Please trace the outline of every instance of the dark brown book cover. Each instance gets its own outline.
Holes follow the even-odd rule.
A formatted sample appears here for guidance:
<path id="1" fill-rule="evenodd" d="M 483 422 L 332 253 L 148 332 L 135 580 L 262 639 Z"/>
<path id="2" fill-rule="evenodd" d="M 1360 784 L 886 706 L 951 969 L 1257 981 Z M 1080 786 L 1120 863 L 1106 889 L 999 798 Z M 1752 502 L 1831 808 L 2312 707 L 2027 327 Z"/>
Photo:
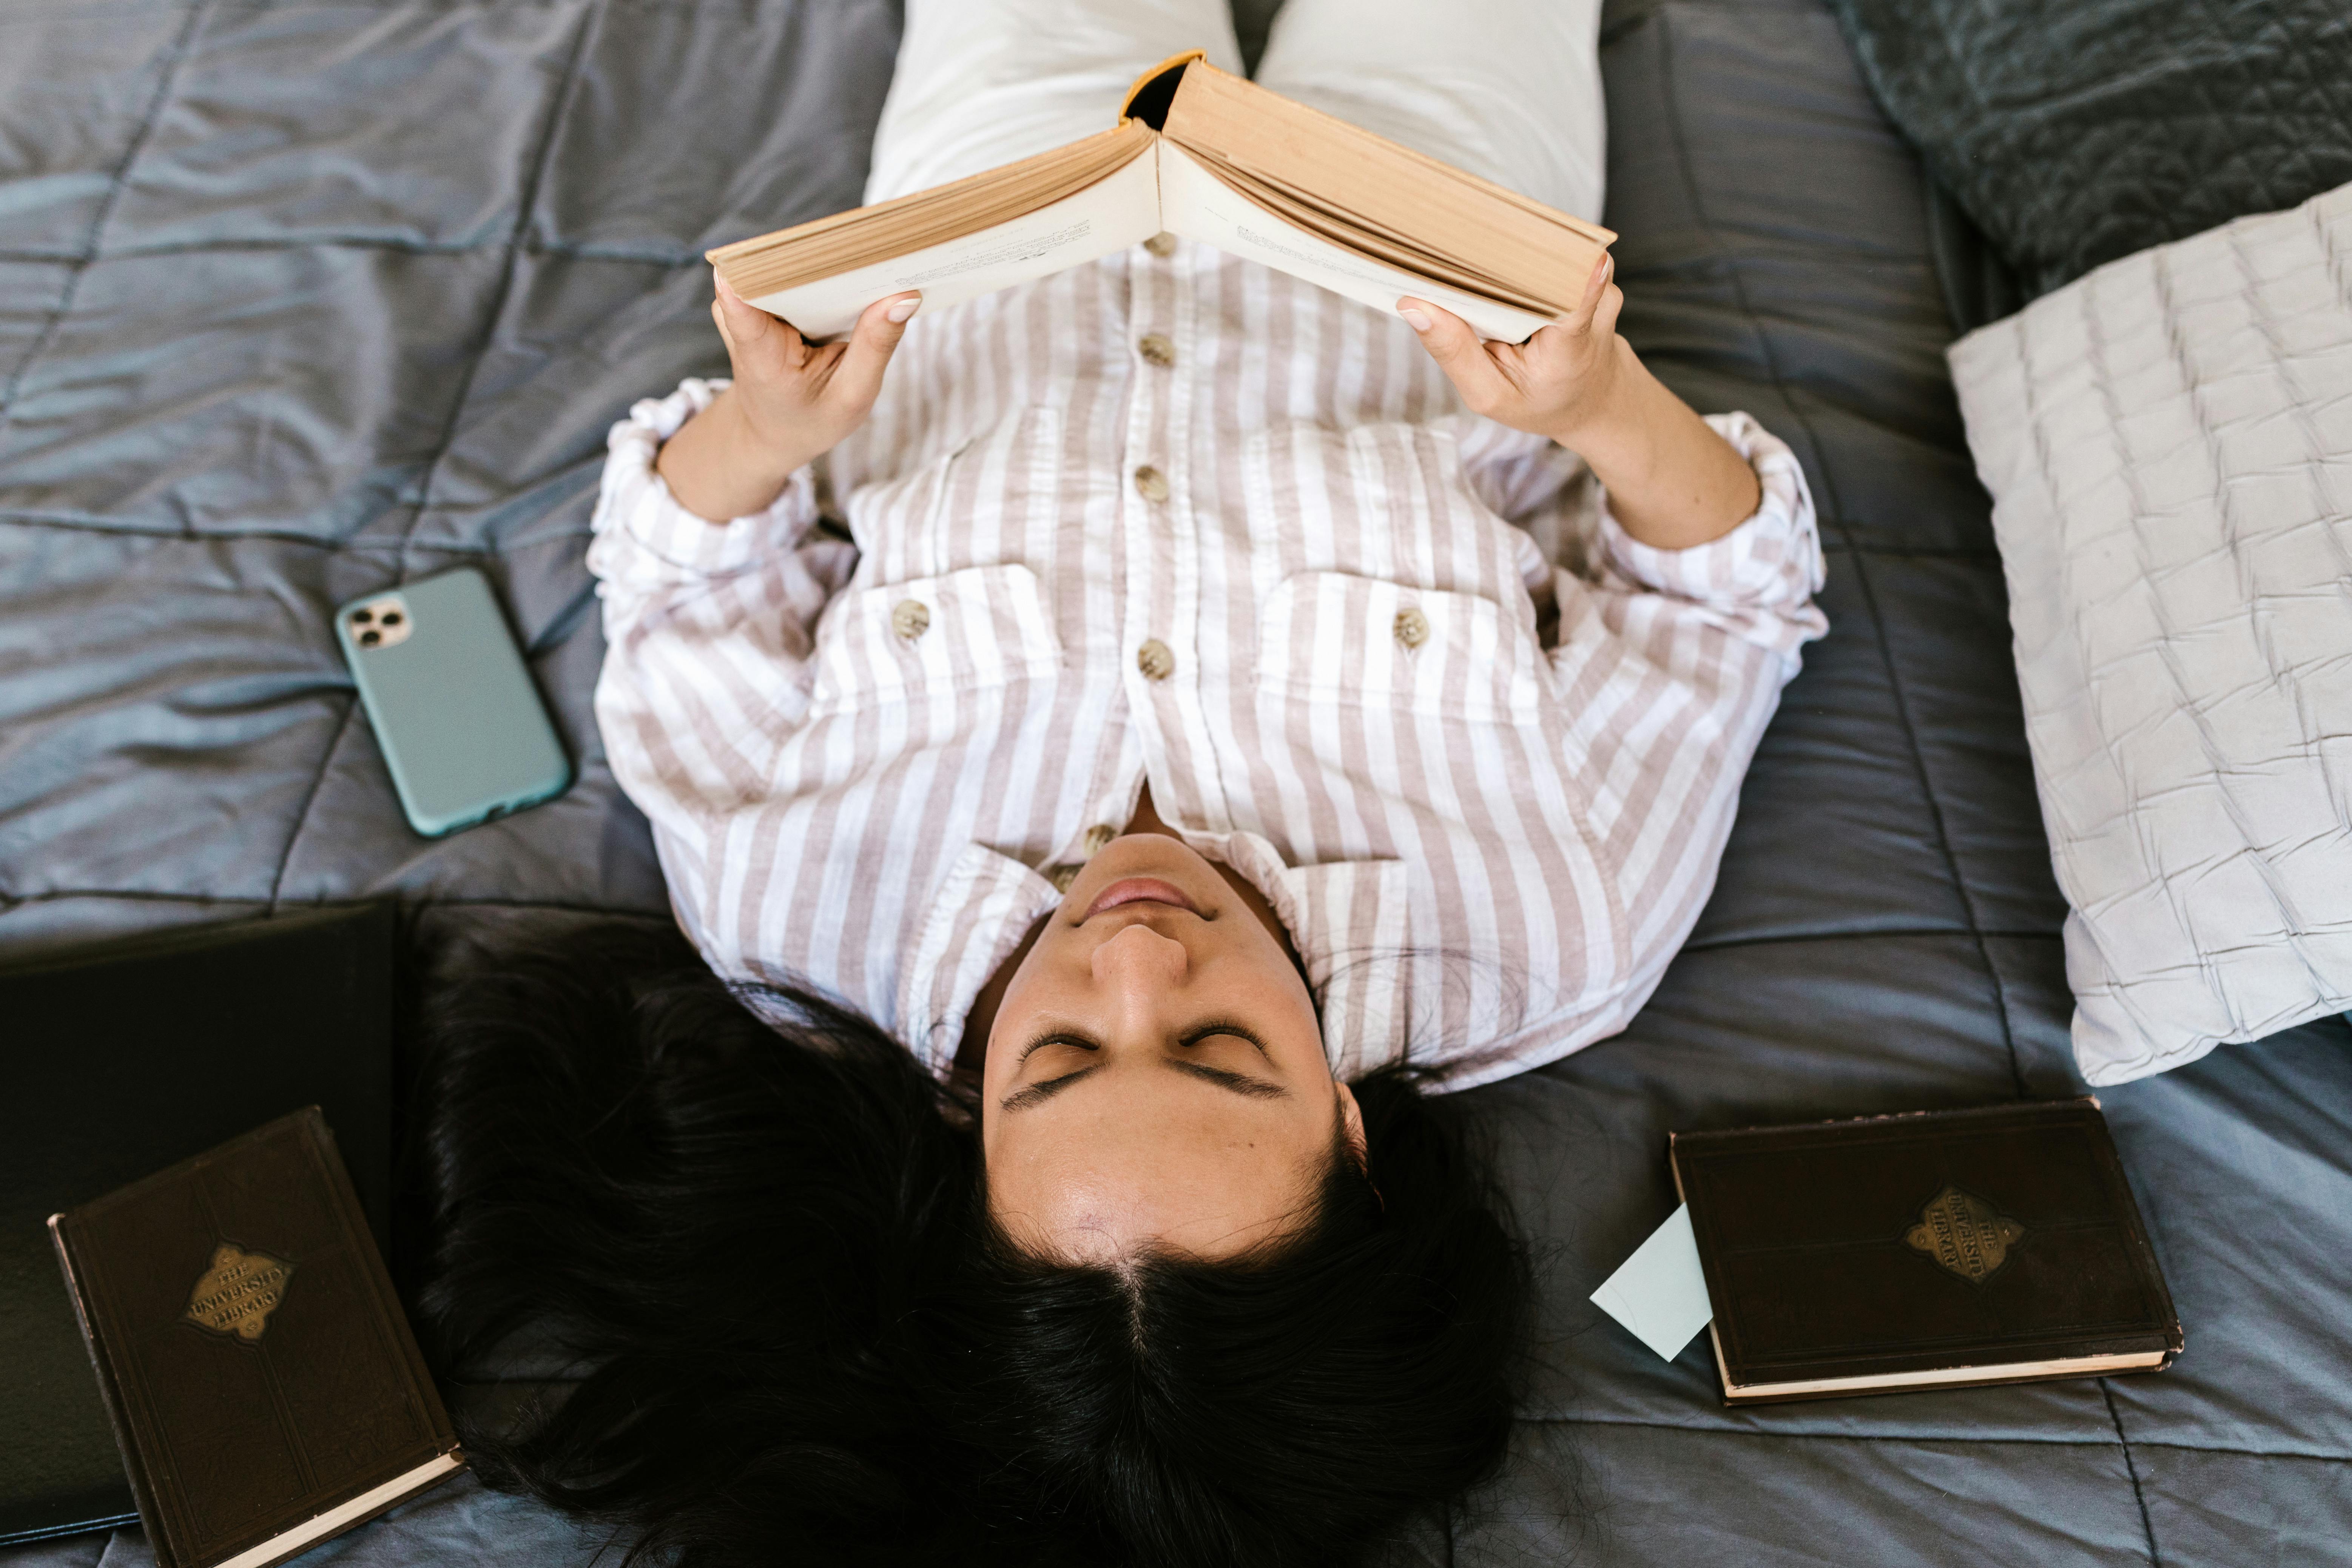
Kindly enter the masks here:
<path id="1" fill-rule="evenodd" d="M 1779 1127 L 1672 1134 L 1669 1158 L 1690 1218 L 1714 1312 L 1712 1331 L 1727 1403 L 1813 1397 L 2162 1369 L 2182 1350 L 2181 1329 L 2098 1105 L 2089 1098 Z"/>
<path id="2" fill-rule="evenodd" d="M 264 1568 L 391 1506 L 457 1468 L 457 1441 L 402 1312 L 323 1117 L 313 1106 L 49 1221 L 151 1545 L 161 1568 Z"/>

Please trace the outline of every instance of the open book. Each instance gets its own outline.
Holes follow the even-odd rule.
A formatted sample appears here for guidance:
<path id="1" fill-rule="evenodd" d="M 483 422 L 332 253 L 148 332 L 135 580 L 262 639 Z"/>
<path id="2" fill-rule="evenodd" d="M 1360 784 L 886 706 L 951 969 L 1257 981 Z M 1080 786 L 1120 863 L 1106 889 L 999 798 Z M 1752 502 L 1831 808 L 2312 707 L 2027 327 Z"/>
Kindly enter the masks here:
<path id="1" fill-rule="evenodd" d="M 840 334 L 876 300 L 916 289 L 932 307 L 956 303 L 1103 257 L 1165 231 L 1205 243 L 1386 310 L 1410 294 L 1461 315 L 1484 337 L 1518 342 L 1577 307 L 1592 268 L 1615 235 L 1209 66 L 1198 51 L 1174 57 L 1139 78 L 1114 128 L 1038 155 L 909 195 L 714 249 L 707 257 L 740 297 L 818 341 Z"/>

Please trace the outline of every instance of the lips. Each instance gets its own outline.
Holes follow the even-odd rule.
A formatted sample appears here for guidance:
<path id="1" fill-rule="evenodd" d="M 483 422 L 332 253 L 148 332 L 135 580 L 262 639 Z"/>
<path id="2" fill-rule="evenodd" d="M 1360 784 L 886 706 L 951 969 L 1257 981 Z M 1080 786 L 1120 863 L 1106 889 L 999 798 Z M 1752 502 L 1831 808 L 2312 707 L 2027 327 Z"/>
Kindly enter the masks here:
<path id="1" fill-rule="evenodd" d="M 1149 902 L 1171 906 L 1196 914 L 1200 912 L 1192 900 L 1181 889 L 1167 881 L 1154 878 L 1137 877 L 1119 879 L 1105 889 L 1087 911 L 1087 919 L 1109 910 L 1131 903 Z"/>

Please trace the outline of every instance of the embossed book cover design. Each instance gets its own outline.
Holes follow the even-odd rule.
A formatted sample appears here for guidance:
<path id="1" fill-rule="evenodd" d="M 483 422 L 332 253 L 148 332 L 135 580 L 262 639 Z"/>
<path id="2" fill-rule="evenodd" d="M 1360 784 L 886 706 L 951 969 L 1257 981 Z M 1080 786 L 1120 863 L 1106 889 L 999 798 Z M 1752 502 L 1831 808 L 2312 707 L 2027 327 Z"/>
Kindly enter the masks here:
<path id="1" fill-rule="evenodd" d="M 149 1537 L 162 1568 L 263 1568 L 389 1507 L 458 1468 L 455 1438 L 394 1295 L 323 1118 L 313 1107 L 50 1221 Z"/>
<path id="2" fill-rule="evenodd" d="M 1669 1154 L 1692 1224 L 1715 1314 L 1712 1330 L 1727 1401 L 1785 1399 L 2162 1369 L 2182 1348 L 2179 1321 L 2095 1100 L 2086 1099 L 1728 1131 L 1674 1134 Z"/>

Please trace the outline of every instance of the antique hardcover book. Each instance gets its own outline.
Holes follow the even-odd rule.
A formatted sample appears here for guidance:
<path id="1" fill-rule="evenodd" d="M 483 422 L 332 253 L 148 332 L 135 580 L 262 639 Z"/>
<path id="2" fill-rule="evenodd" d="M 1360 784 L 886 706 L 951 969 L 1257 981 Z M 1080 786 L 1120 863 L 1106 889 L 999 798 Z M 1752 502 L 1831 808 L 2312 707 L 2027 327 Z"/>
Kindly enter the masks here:
<path id="1" fill-rule="evenodd" d="M 268 1568 L 445 1479 L 464 1462 L 323 1118 L 314 1106 L 287 1117 L 48 1221 L 150 1543 L 161 1568 Z"/>
<path id="2" fill-rule="evenodd" d="M 1138 79 L 1116 126 L 1074 143 L 931 189 L 714 249 L 707 257 L 740 297 L 818 340 L 842 333 L 874 300 L 920 289 L 929 306 L 950 305 L 1094 259 L 1166 232 L 1199 240 L 1385 310 L 1408 294 L 1455 311 L 1485 336 L 1517 342 L 1576 307 L 1612 233 L 1213 68 L 1195 51 L 1172 58 Z"/>
<path id="3" fill-rule="evenodd" d="M 396 910 L 383 903 L 183 928 L 35 954 L 0 967 L 0 1033 L 14 1043 L 0 1099 L 0 1544 L 136 1522 L 136 1507 L 44 1222 L 49 1215 L 95 1198 L 305 1105 L 320 1105 L 333 1128 L 372 1228 L 383 1241 L 389 1211 Z"/>
<path id="4" fill-rule="evenodd" d="M 1690 1217 L 1714 1314 L 1710 1331 L 1728 1405 L 2096 1375 L 2167 1368 L 2182 1349 L 2182 1331 L 2095 1099 L 2083 1099 L 1768 1128 L 1673 1134 L 1669 1162 Z"/>

